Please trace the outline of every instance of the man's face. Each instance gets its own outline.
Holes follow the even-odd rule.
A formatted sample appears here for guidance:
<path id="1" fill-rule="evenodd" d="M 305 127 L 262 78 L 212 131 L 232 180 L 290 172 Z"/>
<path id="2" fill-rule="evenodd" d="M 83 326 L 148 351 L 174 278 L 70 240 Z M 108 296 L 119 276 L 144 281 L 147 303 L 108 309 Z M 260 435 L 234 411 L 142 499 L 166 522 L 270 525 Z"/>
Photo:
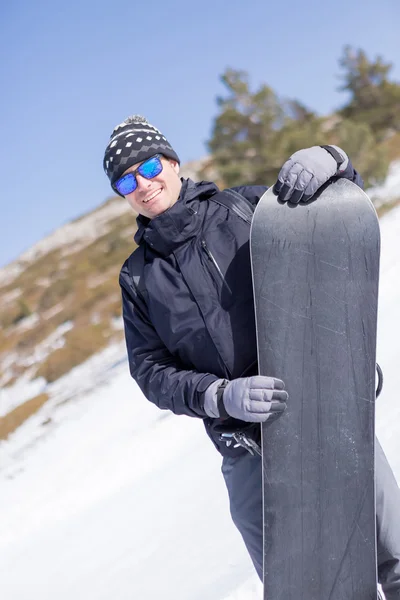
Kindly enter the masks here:
<path id="1" fill-rule="evenodd" d="M 134 211 L 142 215 L 151 219 L 159 215 L 175 204 L 178 199 L 180 192 L 182 183 L 179 177 L 179 164 L 175 161 L 162 157 L 163 170 L 156 176 L 152 179 L 146 179 L 136 172 L 137 186 L 135 191 L 125 196 Z M 135 171 L 142 162 L 139 162 L 127 169 L 123 175 Z"/>

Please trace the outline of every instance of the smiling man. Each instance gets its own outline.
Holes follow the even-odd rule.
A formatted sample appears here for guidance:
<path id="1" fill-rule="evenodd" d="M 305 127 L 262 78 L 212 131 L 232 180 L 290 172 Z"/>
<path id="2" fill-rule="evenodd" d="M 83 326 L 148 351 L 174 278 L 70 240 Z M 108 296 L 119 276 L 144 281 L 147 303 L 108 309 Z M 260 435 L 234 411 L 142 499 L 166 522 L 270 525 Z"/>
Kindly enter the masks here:
<path id="1" fill-rule="evenodd" d="M 112 187 L 120 195 L 125 197 L 136 212 L 150 219 L 154 218 L 165 211 L 177 202 L 181 189 L 182 183 L 179 177 L 179 159 L 177 155 L 161 132 L 140 117 L 130 119 L 115 128 L 106 152 L 104 163 L 105 170 L 112 178 Z"/>
<path id="2" fill-rule="evenodd" d="M 232 519 L 242 536 L 258 574 L 262 578 L 263 542 L 261 459 L 257 451 L 260 440 L 260 423 L 273 420 L 284 413 L 288 397 L 278 373 L 269 376 L 257 376 L 257 350 L 249 246 L 250 224 L 253 209 L 268 187 L 248 185 L 222 191 L 212 182 L 196 182 L 179 177 L 179 157 L 163 134 L 142 117 L 133 115 L 114 129 L 105 152 L 103 166 L 114 191 L 126 199 L 138 214 L 135 240 L 138 247 L 124 263 L 120 275 L 126 343 L 131 374 L 147 399 L 162 409 L 203 420 L 207 433 L 222 456 L 222 471 L 229 495 Z M 280 200 L 295 203 L 308 200 L 331 178 L 344 177 L 362 186 L 362 181 L 344 151 L 334 146 L 316 146 L 297 151 L 283 165 L 274 188 Z M 378 544 L 378 574 L 388 600 L 400 599 L 400 548 L 399 489 L 381 448 L 377 444 L 376 469 Z"/>

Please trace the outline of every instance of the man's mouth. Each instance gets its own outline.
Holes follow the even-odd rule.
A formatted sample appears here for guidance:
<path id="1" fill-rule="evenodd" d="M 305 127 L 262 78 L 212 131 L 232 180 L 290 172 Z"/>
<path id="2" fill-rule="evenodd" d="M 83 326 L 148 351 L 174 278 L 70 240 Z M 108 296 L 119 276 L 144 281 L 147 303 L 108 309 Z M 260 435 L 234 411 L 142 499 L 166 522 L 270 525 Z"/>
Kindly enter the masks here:
<path id="1" fill-rule="evenodd" d="M 147 203 L 153 199 L 161 193 L 162 189 L 163 188 L 159 188 L 159 189 L 155 191 L 150 195 L 143 200 L 143 203 Z"/>

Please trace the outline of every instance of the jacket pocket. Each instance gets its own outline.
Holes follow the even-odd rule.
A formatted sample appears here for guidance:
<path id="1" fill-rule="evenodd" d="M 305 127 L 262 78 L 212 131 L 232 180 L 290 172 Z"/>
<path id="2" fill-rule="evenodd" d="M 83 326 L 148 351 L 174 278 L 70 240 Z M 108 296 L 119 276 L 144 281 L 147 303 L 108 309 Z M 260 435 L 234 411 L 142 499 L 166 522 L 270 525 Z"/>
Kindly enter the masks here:
<path id="1" fill-rule="evenodd" d="M 214 256 L 211 251 L 208 247 L 206 241 L 202 238 L 201 243 L 202 249 L 208 257 L 210 263 L 213 265 L 212 270 L 212 275 L 217 277 L 221 282 L 226 291 L 232 296 L 232 291 L 227 282 Z"/>

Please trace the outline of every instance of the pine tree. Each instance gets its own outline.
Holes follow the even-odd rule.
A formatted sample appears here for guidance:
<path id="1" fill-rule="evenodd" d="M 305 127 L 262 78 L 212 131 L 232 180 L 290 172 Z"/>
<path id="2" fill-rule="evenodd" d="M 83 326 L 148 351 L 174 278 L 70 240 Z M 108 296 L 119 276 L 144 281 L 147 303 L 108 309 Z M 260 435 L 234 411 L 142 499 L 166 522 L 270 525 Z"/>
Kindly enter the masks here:
<path id="1" fill-rule="evenodd" d="M 233 186 L 246 183 L 268 185 L 275 181 L 280 168 L 290 154 L 301 147 L 304 140 L 316 135 L 319 125 L 319 121 L 312 112 L 298 102 L 293 101 L 287 102 L 280 100 L 273 90 L 266 85 L 262 85 L 255 92 L 251 92 L 246 72 L 229 69 L 222 75 L 221 80 L 227 91 L 227 96 L 218 98 L 219 113 L 214 122 L 212 136 L 208 144 L 213 157 L 213 162 L 226 185 Z M 292 126 L 297 123 L 297 129 Z"/>
<path id="2" fill-rule="evenodd" d="M 351 100 L 341 109 L 340 114 L 344 117 L 358 123 L 364 123 L 368 125 L 378 141 L 383 140 L 389 134 L 400 130 L 400 83 L 389 81 L 389 75 L 393 64 L 385 62 L 380 56 L 371 61 L 362 49 L 355 50 L 346 45 L 340 62 L 340 66 L 344 72 L 342 76 L 343 84 L 340 89 L 349 93 Z"/>

